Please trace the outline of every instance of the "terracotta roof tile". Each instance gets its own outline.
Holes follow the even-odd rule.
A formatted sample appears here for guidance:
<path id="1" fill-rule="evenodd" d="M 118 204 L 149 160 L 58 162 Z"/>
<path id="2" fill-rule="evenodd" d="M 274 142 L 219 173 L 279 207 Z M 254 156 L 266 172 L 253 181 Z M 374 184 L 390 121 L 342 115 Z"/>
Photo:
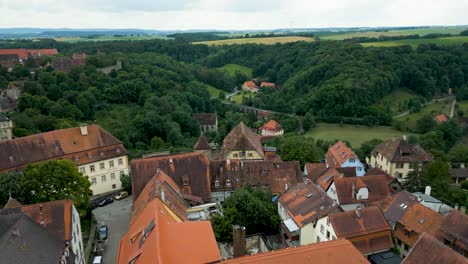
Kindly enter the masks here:
<path id="1" fill-rule="evenodd" d="M 335 185 L 339 203 L 341 204 L 364 203 L 368 203 L 376 201 L 383 199 L 392 194 L 390 187 L 386 178 L 381 176 L 363 176 L 361 177 L 351 177 L 334 179 L 334 183 Z M 367 187 L 368 191 L 368 199 L 363 200 L 357 199 L 356 194 L 353 199 L 352 187 L 354 183 L 355 187 L 355 193 L 357 193 L 361 187 Z"/>
<path id="2" fill-rule="evenodd" d="M 9 198 L 9 199 L 5 205 L 4 208 L 17 208 L 22 206 L 22 204 L 20 202 L 13 198 Z"/>
<path id="3" fill-rule="evenodd" d="M 127 264 L 136 259 L 138 263 L 153 264 L 160 263 L 210 263 L 220 261 L 220 256 L 210 222 L 206 221 L 188 222 L 183 222 L 175 217 L 175 215 L 158 197 L 149 203 L 138 216 L 133 219 L 128 231 L 120 241 L 116 262 L 120 264 Z"/>
<path id="4" fill-rule="evenodd" d="M 288 189 L 293 187 L 302 181 L 302 174 L 300 168 L 300 163 L 297 161 L 277 162 L 269 161 L 244 161 L 232 160 L 228 161 L 220 160 L 210 162 L 211 188 L 213 191 L 232 190 L 238 187 L 245 186 L 253 186 L 259 188 L 264 188 L 268 189 L 274 194 L 279 194 L 284 192 Z"/>
<path id="5" fill-rule="evenodd" d="M 342 178 L 342 176 L 340 172 L 338 170 L 334 169 L 327 169 L 322 175 L 316 182 L 316 184 L 320 186 L 324 191 L 327 191 L 330 186 L 331 186 L 335 179 Z"/>
<path id="6" fill-rule="evenodd" d="M 248 256 L 228 260 L 222 263 L 258 263 L 267 264 L 290 263 L 300 264 L 313 263 L 341 264 L 346 263 L 354 263 L 365 264 L 370 262 L 347 240 L 337 240 L 313 244 L 305 246 L 294 247 Z"/>
<path id="7" fill-rule="evenodd" d="M 356 159 L 358 158 L 351 149 L 347 147 L 345 143 L 341 141 L 339 141 L 329 148 L 326 154 L 326 158 L 329 166 L 332 168 L 341 167 L 343 163 L 347 160 L 351 158 L 355 158 Z"/>
<path id="8" fill-rule="evenodd" d="M 464 257 L 443 244 L 435 238 L 429 234 L 423 232 L 407 256 L 402 262 L 402 264 L 418 264 L 439 263 L 462 264 L 468 263 L 468 260 Z"/>
<path id="9" fill-rule="evenodd" d="M 322 176 L 325 171 L 327 171 L 327 164 L 325 163 L 306 163 L 305 166 L 307 173 L 306 177 L 314 182 L 321 176 Z"/>
<path id="10" fill-rule="evenodd" d="M 277 121 L 276 121 L 272 119 L 259 128 L 261 130 L 265 130 L 269 131 L 278 132 L 284 129 L 283 128 Z"/>
<path id="11" fill-rule="evenodd" d="M 18 59 L 26 59 L 28 57 L 28 53 L 26 49 L 0 49 L 0 55 L 16 55 L 20 58 Z"/>
<path id="12" fill-rule="evenodd" d="M 29 55 L 33 57 L 51 56 L 55 55 L 59 54 L 58 53 L 57 49 L 35 49 L 31 50 L 27 50 L 28 54 Z"/>
<path id="13" fill-rule="evenodd" d="M 248 81 L 244 82 L 243 86 L 246 86 L 250 88 L 258 88 L 256 84 L 254 83 L 256 82 L 251 81 Z"/>
<path id="14" fill-rule="evenodd" d="M 261 82 L 260 87 L 275 87 L 275 83 L 267 82 Z"/>
<path id="15" fill-rule="evenodd" d="M 199 137 L 199 138 L 194 146 L 194 150 L 211 150 L 211 147 L 208 142 L 206 138 L 202 132 Z"/>
<path id="16" fill-rule="evenodd" d="M 326 193 L 318 188 L 316 185 L 309 180 L 308 180 L 295 186 L 280 196 L 279 202 L 288 212 L 288 213 L 294 221 L 300 228 L 328 214 L 337 208 L 332 199 L 328 197 Z"/>
<path id="17" fill-rule="evenodd" d="M 193 113 L 192 116 L 194 119 L 198 121 L 200 125 L 216 125 L 217 116 L 216 113 Z"/>
<path id="18" fill-rule="evenodd" d="M 379 153 L 389 160 L 391 163 L 398 162 L 410 163 L 419 162 L 426 162 L 432 160 L 432 156 L 426 152 L 419 144 L 410 144 L 402 138 L 396 139 L 391 139 L 384 142 L 376 146 L 371 153 L 376 158 Z"/>
<path id="19" fill-rule="evenodd" d="M 24 168 L 27 164 L 60 159 L 68 159 L 73 161 L 75 165 L 80 165 L 121 156 L 126 155 L 126 150 L 121 142 L 104 129 L 97 125 L 91 125 L 87 127 L 88 135 L 82 135 L 79 127 L 57 130 L 14 139 L 6 141 L 0 142 L 0 172 L 5 172 Z"/>
<path id="20" fill-rule="evenodd" d="M 264 153 L 262 145 L 258 136 L 249 128 L 241 121 L 223 140 L 223 145 L 220 152 L 220 158 L 224 160 L 230 151 L 237 150 L 256 150 L 261 157 L 264 158 Z"/>
<path id="21" fill-rule="evenodd" d="M 373 204 L 377 205 L 382 211 L 388 222 L 393 226 L 399 221 L 401 220 L 408 210 L 412 205 L 418 203 L 418 200 L 416 196 L 410 193 L 405 190 L 394 194 L 393 195 L 381 200 L 374 203 Z"/>
<path id="22" fill-rule="evenodd" d="M 452 210 L 448 215 L 444 217 L 442 224 L 440 229 L 442 233 L 441 234 L 445 239 L 454 243 L 457 247 L 461 248 L 468 253 L 468 216 L 456 210 Z"/>
<path id="23" fill-rule="evenodd" d="M 207 157 L 200 153 L 193 152 L 191 153 L 137 159 L 131 160 L 131 173 L 133 199 L 137 198 L 146 184 L 159 169 L 169 175 L 172 179 L 182 190 L 182 194 L 186 193 L 191 195 L 200 197 L 203 201 L 207 202 L 211 200 L 211 195 L 209 171 L 209 161 Z"/>
<path id="24" fill-rule="evenodd" d="M 395 237 L 402 241 L 411 247 L 415 244 L 419 236 L 424 232 L 426 232 L 434 236 L 439 236 L 439 230 L 442 224 L 443 216 L 422 205 L 418 203 L 416 203 L 408 207 L 406 212 L 402 218 L 396 224 L 394 232 Z"/>
<path id="25" fill-rule="evenodd" d="M 392 238 L 390 230 L 391 229 L 378 207 L 374 206 L 369 206 L 371 207 L 362 208 L 360 217 L 357 216 L 355 211 L 348 211 L 329 215 L 330 221 L 338 238 L 343 238 L 350 239 L 353 244 L 364 254 L 368 254 L 377 252 L 392 248 L 393 246 Z"/>
<path id="26" fill-rule="evenodd" d="M 445 114 L 440 114 L 438 115 L 434 118 L 437 123 L 440 124 L 445 122 L 449 120 L 448 116 Z"/>

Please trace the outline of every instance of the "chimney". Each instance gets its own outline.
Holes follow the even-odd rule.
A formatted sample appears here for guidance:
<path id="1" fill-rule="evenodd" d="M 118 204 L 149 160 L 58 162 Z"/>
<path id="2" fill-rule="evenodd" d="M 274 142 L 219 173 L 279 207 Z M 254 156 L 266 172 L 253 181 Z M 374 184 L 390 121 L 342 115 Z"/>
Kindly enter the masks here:
<path id="1" fill-rule="evenodd" d="M 355 199 L 356 195 L 355 188 L 355 184 L 353 181 L 352 186 L 352 198 Z"/>
<path id="2" fill-rule="evenodd" d="M 425 194 L 429 196 L 431 195 L 431 186 L 426 186 L 425 189 Z"/>
<path id="3" fill-rule="evenodd" d="M 461 163 L 460 168 L 465 168 L 465 164 L 463 163 Z"/>
<path id="4" fill-rule="evenodd" d="M 407 141 L 407 137 L 408 136 L 404 135 L 402 137 L 404 141 Z"/>
<path id="5" fill-rule="evenodd" d="M 361 217 L 361 207 L 359 204 L 355 210 L 356 215 L 358 219 Z"/>
<path id="6" fill-rule="evenodd" d="M 43 206 L 42 203 L 39 207 L 40 211 L 40 224 L 41 226 L 45 226 L 45 223 L 43 213 Z"/>
<path id="7" fill-rule="evenodd" d="M 246 255 L 246 230 L 244 226 L 235 225 L 234 227 L 233 225 L 233 248 L 234 258 L 239 257 Z"/>
<path id="8" fill-rule="evenodd" d="M 88 135 L 87 125 L 85 124 L 84 124 L 80 126 L 81 135 L 84 136 Z"/>

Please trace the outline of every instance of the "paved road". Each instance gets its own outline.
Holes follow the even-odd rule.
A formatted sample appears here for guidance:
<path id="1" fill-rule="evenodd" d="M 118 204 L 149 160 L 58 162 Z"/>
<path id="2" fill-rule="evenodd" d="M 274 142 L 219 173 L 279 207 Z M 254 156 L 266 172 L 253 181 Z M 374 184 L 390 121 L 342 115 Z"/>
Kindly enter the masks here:
<path id="1" fill-rule="evenodd" d="M 99 227 L 103 223 L 107 225 L 109 229 L 109 233 L 104 252 L 103 256 L 104 264 L 112 264 L 116 263 L 115 259 L 117 255 L 119 242 L 121 238 L 127 231 L 129 226 L 130 216 L 132 208 L 132 197 L 126 197 L 125 199 L 118 201 L 114 201 L 114 203 L 101 207 L 96 208 L 93 212 L 96 218 Z"/>
<path id="2" fill-rule="evenodd" d="M 421 107 L 426 107 L 424 106 L 430 105 L 436 102 L 443 101 L 455 98 L 453 95 L 451 95 L 438 99 L 434 99 L 431 101 L 427 103 L 421 105 Z M 409 112 L 411 111 L 406 111 L 398 115 L 394 116 L 393 117 L 393 118 L 397 118 L 405 116 L 411 113 Z"/>

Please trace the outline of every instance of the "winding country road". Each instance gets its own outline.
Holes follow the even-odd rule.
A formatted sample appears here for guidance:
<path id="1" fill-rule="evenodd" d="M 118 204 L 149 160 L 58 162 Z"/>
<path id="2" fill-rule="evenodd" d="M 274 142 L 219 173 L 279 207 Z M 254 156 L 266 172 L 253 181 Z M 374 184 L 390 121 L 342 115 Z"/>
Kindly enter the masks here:
<path id="1" fill-rule="evenodd" d="M 421 105 L 421 107 L 424 107 L 432 104 L 436 102 L 443 101 L 455 98 L 455 96 L 451 95 L 438 99 L 434 99 L 431 101 L 427 103 Z M 393 118 L 397 118 L 405 116 L 411 113 L 411 111 L 409 110 L 395 116 L 393 116 Z M 452 111 L 454 108 L 454 104 L 452 104 Z M 454 101 L 455 103 L 455 100 Z M 452 116 L 452 113 L 451 114 Z"/>

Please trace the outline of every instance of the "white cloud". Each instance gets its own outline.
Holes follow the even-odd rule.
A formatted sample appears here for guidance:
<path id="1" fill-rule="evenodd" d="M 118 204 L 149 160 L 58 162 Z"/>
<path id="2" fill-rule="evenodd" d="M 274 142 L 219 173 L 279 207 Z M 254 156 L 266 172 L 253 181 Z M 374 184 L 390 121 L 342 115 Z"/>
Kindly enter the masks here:
<path id="1" fill-rule="evenodd" d="M 38 27 L 61 28 L 134 28 L 157 29 L 266 29 L 296 27 L 343 27 L 366 26 L 405 26 L 428 25 L 453 25 L 468 24 L 468 17 L 465 13 L 468 8 L 468 0 L 461 0 L 431 1 L 415 0 L 410 1 L 404 0 L 334 0 L 324 1 L 312 0 L 308 1 L 300 0 L 198 0 L 194 1 L 184 0 L 135 0 L 131 1 L 121 0 L 76 0 L 72 1 L 60 0 L 35 0 L 31 1 L 21 0 L 0 0 L 0 11 L 2 15 L 0 21 L 0 27 Z"/>

